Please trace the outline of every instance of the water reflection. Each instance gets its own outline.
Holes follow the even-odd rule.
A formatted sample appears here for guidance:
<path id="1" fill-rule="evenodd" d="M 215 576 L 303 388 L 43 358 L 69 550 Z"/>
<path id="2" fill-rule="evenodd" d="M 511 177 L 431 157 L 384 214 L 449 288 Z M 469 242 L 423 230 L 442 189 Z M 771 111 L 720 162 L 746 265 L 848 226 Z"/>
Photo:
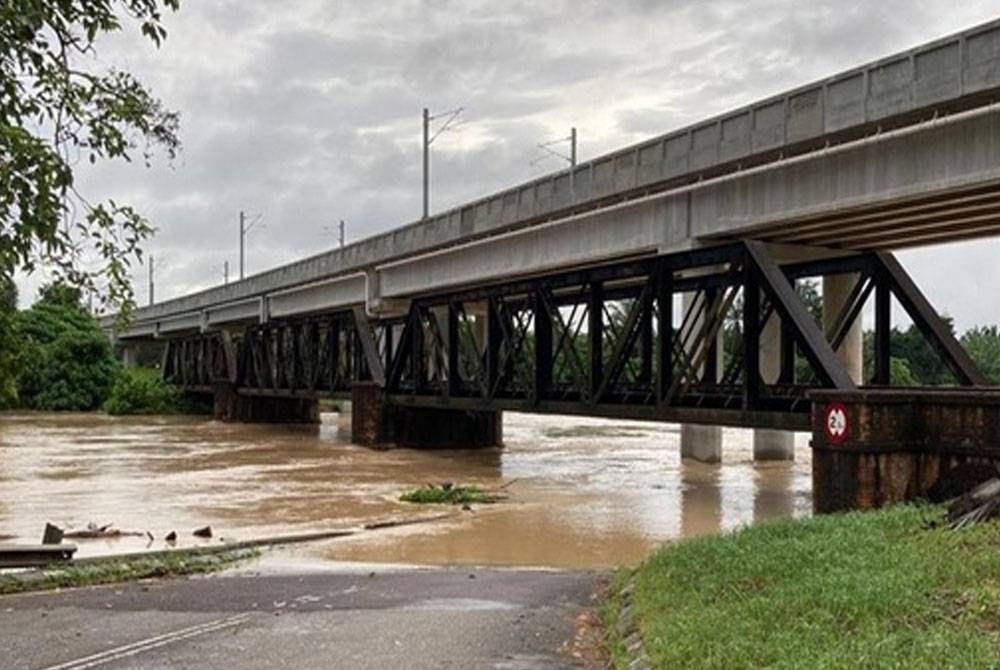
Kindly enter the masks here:
<path id="1" fill-rule="evenodd" d="M 34 543 L 47 520 L 68 528 L 111 521 L 124 530 L 150 531 L 158 538 L 175 529 L 184 545 L 196 543 L 189 531 L 210 523 L 219 537 L 236 538 L 341 527 L 379 518 L 423 512 L 397 500 L 401 491 L 417 484 L 451 481 L 495 488 L 507 485 L 508 502 L 457 514 L 451 522 L 411 527 L 295 549 L 295 554 L 311 558 L 404 562 L 506 564 L 596 567 L 639 561 L 654 545 L 674 538 L 715 533 L 771 517 L 809 512 L 809 451 L 800 435 L 795 463 L 752 463 L 749 432 L 724 431 L 724 462 L 716 467 L 680 460 L 676 425 L 510 414 L 505 417 L 506 448 L 475 451 L 370 450 L 349 444 L 347 423 L 336 415 L 326 415 L 320 427 L 250 426 L 184 418 L 123 419 L 92 415 L 0 414 L 0 532 Z M 81 555 L 142 549 L 146 542 L 136 537 L 113 541 L 81 543 Z"/>

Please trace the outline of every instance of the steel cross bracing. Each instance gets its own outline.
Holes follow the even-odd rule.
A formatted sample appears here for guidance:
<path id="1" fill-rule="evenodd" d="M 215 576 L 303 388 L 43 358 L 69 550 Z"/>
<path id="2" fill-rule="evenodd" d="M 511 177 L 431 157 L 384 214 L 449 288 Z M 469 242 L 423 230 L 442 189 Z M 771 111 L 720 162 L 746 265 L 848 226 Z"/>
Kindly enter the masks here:
<path id="1" fill-rule="evenodd" d="M 963 348 L 891 254 L 869 253 L 779 266 L 761 242 L 741 242 L 548 275 L 414 299 L 403 319 L 370 321 L 362 309 L 251 327 L 231 344 L 220 334 L 169 342 L 165 378 L 186 387 L 207 386 L 213 370 L 232 380 L 241 393 L 273 395 L 343 395 L 355 381 L 371 379 L 383 386 L 388 402 L 403 405 L 579 414 L 760 427 L 803 428 L 808 424 L 809 388 L 850 389 L 855 386 L 835 352 L 874 296 L 875 332 L 871 385 L 890 384 L 891 298 L 895 298 L 945 362 L 959 385 L 977 385 L 985 383 Z M 838 274 L 857 276 L 855 287 L 826 334 L 795 289 L 796 280 Z M 761 378 L 761 336 L 775 318 L 780 325 L 780 370 L 775 379 Z M 235 368 L 219 368 L 219 360 L 235 364 Z M 212 350 L 232 351 L 220 359 Z"/>

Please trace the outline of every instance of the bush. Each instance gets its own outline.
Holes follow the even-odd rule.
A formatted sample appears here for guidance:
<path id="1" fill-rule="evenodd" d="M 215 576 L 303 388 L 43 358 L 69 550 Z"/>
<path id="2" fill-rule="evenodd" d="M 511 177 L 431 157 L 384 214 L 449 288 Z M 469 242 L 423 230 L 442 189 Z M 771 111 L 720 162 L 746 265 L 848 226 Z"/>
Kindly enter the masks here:
<path id="1" fill-rule="evenodd" d="M 184 411 L 182 393 L 179 389 L 164 382 L 157 371 L 138 369 L 134 370 L 122 369 L 116 378 L 104 407 L 105 411 L 113 415 L 158 414 L 178 413 Z"/>
<path id="2" fill-rule="evenodd" d="M 24 397 L 37 409 L 60 411 L 89 411 L 100 407 L 113 381 L 118 365 L 112 356 L 110 344 L 106 336 L 99 332 L 67 332 L 60 335 L 50 346 L 41 348 L 37 367 L 30 367 L 35 373 L 32 395 Z"/>
<path id="3" fill-rule="evenodd" d="M 42 299 L 31 308 L 17 314 L 17 326 L 22 339 L 22 357 L 24 365 L 19 382 L 19 400 L 24 407 L 45 410 L 92 410 L 100 407 L 110 388 L 118 368 L 109 339 L 101 330 L 96 320 L 80 306 L 46 301 Z"/>

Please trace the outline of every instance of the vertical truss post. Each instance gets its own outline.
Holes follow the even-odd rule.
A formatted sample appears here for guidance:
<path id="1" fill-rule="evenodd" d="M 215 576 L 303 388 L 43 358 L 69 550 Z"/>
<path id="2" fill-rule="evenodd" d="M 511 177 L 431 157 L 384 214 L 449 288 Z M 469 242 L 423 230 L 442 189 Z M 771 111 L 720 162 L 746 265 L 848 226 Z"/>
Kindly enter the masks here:
<path id="1" fill-rule="evenodd" d="M 640 365 L 638 379 L 640 385 L 647 387 L 652 383 L 654 337 L 653 332 L 653 324 L 655 292 L 650 291 L 647 298 L 641 306 L 640 337 Z M 656 281 L 651 276 L 650 281 Z"/>
<path id="2" fill-rule="evenodd" d="M 658 308 L 658 318 L 657 327 L 658 341 L 656 345 L 656 392 L 657 404 L 663 405 L 669 402 L 669 390 L 673 384 L 673 360 L 672 356 L 674 335 L 673 324 L 673 276 L 671 271 L 661 267 L 655 275 L 656 287 L 656 300 Z"/>
<path id="3" fill-rule="evenodd" d="M 715 386 L 718 382 L 718 342 L 715 336 L 714 321 L 717 317 L 714 311 L 717 307 L 717 289 L 707 287 L 704 291 L 704 300 L 703 315 L 699 337 L 704 340 L 705 359 L 703 364 L 702 383 L 711 387 Z"/>
<path id="4" fill-rule="evenodd" d="M 743 339 L 744 361 L 744 388 L 743 407 L 748 410 L 754 409 L 759 405 L 760 391 L 760 286 L 757 274 L 752 263 L 744 262 L 743 299 Z"/>
<path id="5" fill-rule="evenodd" d="M 459 321 L 458 312 L 453 302 L 449 302 L 446 309 L 446 331 L 444 335 L 447 360 L 447 382 L 445 386 L 445 396 L 455 396 L 459 394 L 461 377 L 460 372 L 460 352 Z"/>
<path id="6" fill-rule="evenodd" d="M 332 391 L 336 389 L 339 381 L 340 361 L 340 325 L 338 319 L 332 318 L 329 323 L 327 338 L 328 364 L 328 375 L 330 390 Z"/>
<path id="7" fill-rule="evenodd" d="M 487 330 L 485 351 L 486 367 L 486 380 L 485 397 L 488 399 L 492 397 L 502 373 L 500 369 L 500 351 L 504 330 L 501 320 L 500 310 L 496 297 L 490 296 L 487 300 L 487 308 L 486 312 Z"/>
<path id="8" fill-rule="evenodd" d="M 289 371 L 289 377 L 287 386 L 291 392 L 298 390 L 301 384 L 300 375 L 302 365 L 302 353 L 301 340 L 304 330 L 303 324 L 294 324 L 290 327 L 291 345 L 291 360 L 288 367 Z"/>
<path id="9" fill-rule="evenodd" d="M 795 381 L 795 338 L 794 333 L 787 320 L 775 314 L 772 318 L 780 318 L 780 370 L 778 383 L 782 385 L 793 385 Z"/>
<path id="10" fill-rule="evenodd" d="M 425 372 L 424 327 L 421 307 L 415 303 L 410 315 L 411 321 L 411 373 L 414 392 L 419 393 L 425 385 Z"/>
<path id="11" fill-rule="evenodd" d="M 393 358 L 393 330 L 395 326 L 391 323 L 386 323 L 383 327 L 384 348 L 383 367 L 384 370 L 388 371 L 391 365 Z"/>
<path id="12" fill-rule="evenodd" d="M 873 385 L 890 385 L 891 379 L 891 290 L 884 272 L 878 270 L 875 275 L 876 286 L 875 295 L 875 327 L 874 350 L 874 374 Z"/>
<path id="13" fill-rule="evenodd" d="M 599 390 L 603 374 L 603 339 L 604 329 L 603 316 L 604 306 L 603 285 L 598 282 L 591 283 L 588 305 L 588 323 L 589 387 L 587 391 L 587 396 L 593 404 L 599 401 Z"/>
<path id="14" fill-rule="evenodd" d="M 533 308 L 535 345 L 534 378 L 533 400 L 536 404 L 546 398 L 551 387 L 553 356 L 552 320 L 545 302 L 543 291 L 539 290 L 533 294 Z"/>

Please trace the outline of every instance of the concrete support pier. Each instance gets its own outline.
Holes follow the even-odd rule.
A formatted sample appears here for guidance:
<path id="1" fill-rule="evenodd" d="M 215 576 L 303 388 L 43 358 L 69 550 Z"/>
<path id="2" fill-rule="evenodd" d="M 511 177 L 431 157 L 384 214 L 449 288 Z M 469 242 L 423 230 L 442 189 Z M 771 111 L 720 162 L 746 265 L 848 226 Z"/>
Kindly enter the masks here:
<path id="1" fill-rule="evenodd" d="M 435 407 L 413 407 L 387 404 L 384 400 L 380 387 L 371 381 L 355 384 L 352 394 L 352 441 L 357 444 L 370 446 L 389 445 L 426 449 L 463 449 L 502 446 L 502 411 L 474 411 Z"/>
<path id="2" fill-rule="evenodd" d="M 681 428 L 681 457 L 695 460 L 706 463 L 720 463 L 722 456 L 722 428 L 718 426 L 683 424 Z M 710 361 L 707 373 L 705 365 L 701 366 L 699 374 L 711 374 L 718 375 L 722 366 L 723 354 L 723 333 L 721 327 L 717 336 L 714 351 L 705 359 Z M 694 299 L 694 293 L 686 293 L 683 297 L 683 308 L 686 313 Z M 697 318 L 691 327 L 695 333 L 704 327 L 702 318 Z M 681 337 L 689 336 L 689 341 L 695 341 L 695 337 L 684 332 Z M 688 352 L 690 356 L 696 352 Z"/>
<path id="3" fill-rule="evenodd" d="M 769 385 L 777 383 L 781 370 L 781 319 L 775 314 L 767 323 L 760 336 L 760 372 L 763 382 Z M 753 457 L 755 461 L 776 460 L 794 460 L 794 432 L 766 429 L 755 429 L 753 435 Z"/>
<path id="4" fill-rule="evenodd" d="M 314 399 L 289 397 L 244 395 L 237 393 L 233 385 L 229 383 L 220 383 L 215 385 L 213 392 L 213 417 L 217 420 L 228 422 L 293 424 L 316 424 L 320 422 L 318 400 Z"/>
<path id="5" fill-rule="evenodd" d="M 859 278 L 856 274 L 827 275 L 823 279 L 822 291 L 823 295 L 823 331 L 828 334 L 833 328 L 838 316 L 849 298 L 854 287 Z M 863 384 L 863 336 L 861 318 L 854 323 L 836 352 L 852 380 L 857 384 Z"/>
<path id="6" fill-rule="evenodd" d="M 942 390 L 878 389 L 851 391 L 816 391 L 811 394 L 813 402 L 813 489 L 814 511 L 822 513 L 871 508 L 923 498 L 940 501 L 956 496 L 997 475 L 1000 458 L 1000 391 L 981 387 Z"/>

